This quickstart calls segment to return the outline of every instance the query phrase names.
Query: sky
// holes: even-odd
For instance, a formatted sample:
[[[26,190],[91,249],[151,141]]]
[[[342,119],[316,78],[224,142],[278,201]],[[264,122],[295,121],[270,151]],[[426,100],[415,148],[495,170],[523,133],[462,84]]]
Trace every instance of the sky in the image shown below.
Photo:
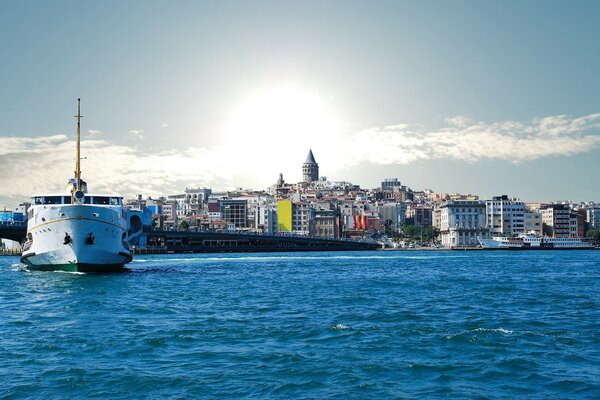
[[[14,207],[34,193],[66,191],[66,181],[73,176],[76,100],[82,98],[82,170],[91,192],[155,195],[179,194],[187,187],[264,189],[275,183],[280,172],[287,182],[300,182],[302,164],[310,148],[327,179],[349,181],[367,188],[377,187],[384,178],[395,178],[414,189],[478,194],[483,198],[503,194],[529,201],[571,200],[600,201],[597,171],[600,160],[600,2],[594,1],[184,1],[55,1],[0,1],[0,206]]]

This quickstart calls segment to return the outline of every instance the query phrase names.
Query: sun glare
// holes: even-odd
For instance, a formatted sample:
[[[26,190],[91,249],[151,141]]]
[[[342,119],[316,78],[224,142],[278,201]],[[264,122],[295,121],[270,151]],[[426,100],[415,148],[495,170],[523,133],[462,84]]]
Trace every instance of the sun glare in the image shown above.
[[[281,85],[261,89],[245,96],[230,114],[227,124],[226,139],[229,144],[234,144],[246,150],[256,150],[263,154],[277,154],[278,150],[287,149],[287,154],[291,156],[306,153],[310,147],[326,149],[335,143],[336,138],[339,133],[339,122],[335,112],[327,100],[317,94],[298,86],[290,85]],[[293,160],[300,164],[303,160]]]

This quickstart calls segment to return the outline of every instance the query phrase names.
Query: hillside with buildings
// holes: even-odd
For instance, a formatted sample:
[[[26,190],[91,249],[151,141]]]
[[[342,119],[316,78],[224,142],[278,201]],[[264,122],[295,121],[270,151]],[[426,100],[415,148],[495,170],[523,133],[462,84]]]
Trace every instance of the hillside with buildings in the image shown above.
[[[174,229],[226,232],[243,232],[335,238],[347,238],[386,237],[407,243],[413,242],[446,247],[477,246],[477,238],[496,236],[513,236],[528,232],[554,237],[585,237],[588,233],[600,230],[600,205],[595,203],[550,202],[544,203],[528,203],[503,195],[484,200],[473,194],[439,193],[429,190],[414,190],[404,185],[396,178],[384,179],[377,189],[365,189],[346,181],[331,181],[319,175],[319,166],[311,149],[302,167],[303,181],[296,183],[287,183],[282,175],[272,186],[260,191],[238,189],[220,193],[207,188],[187,188],[181,193],[155,198],[139,196],[128,201],[129,208],[138,211],[156,227],[167,230]]]

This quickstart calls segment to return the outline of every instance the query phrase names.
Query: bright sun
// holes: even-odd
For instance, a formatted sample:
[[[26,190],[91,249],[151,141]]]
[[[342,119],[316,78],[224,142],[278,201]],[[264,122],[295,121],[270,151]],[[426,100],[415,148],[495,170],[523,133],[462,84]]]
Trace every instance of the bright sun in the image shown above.
[[[340,124],[335,112],[328,101],[317,94],[298,86],[288,84],[268,87],[246,95],[238,105],[234,108],[229,117],[226,130],[226,141],[246,150],[256,150],[263,154],[272,154],[283,148],[287,148],[289,157],[308,152],[308,148],[326,149],[335,144],[336,138],[340,131]],[[293,160],[300,164],[303,160]]]

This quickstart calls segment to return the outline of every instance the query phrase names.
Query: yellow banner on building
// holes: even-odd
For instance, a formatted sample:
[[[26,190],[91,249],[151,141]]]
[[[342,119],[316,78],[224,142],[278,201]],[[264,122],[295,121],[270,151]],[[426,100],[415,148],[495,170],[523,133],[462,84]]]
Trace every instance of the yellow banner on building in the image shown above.
[[[291,200],[277,200],[277,206],[278,230],[281,232],[292,232],[292,204]]]

